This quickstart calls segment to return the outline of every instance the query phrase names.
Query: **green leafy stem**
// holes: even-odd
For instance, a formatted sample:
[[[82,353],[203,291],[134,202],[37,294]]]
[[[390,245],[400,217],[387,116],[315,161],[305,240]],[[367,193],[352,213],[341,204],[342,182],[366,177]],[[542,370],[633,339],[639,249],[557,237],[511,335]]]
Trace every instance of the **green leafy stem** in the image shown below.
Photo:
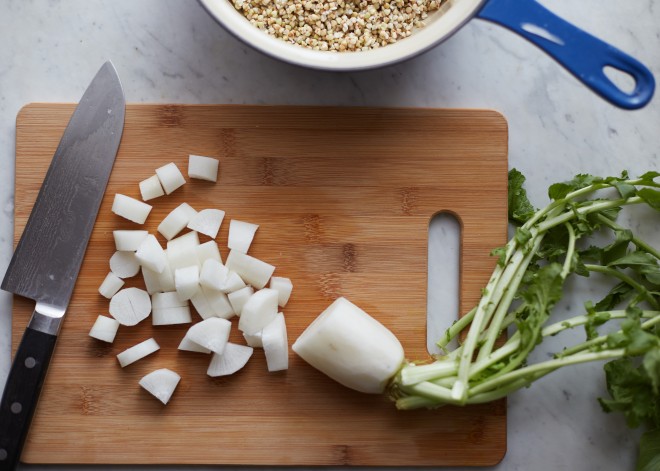
[[[576,176],[573,180],[552,185],[548,191],[550,203],[537,211],[529,201],[524,186],[524,176],[515,169],[509,172],[509,220],[515,228],[514,235],[505,246],[494,251],[497,263],[477,305],[449,328],[437,343],[444,353],[424,362],[408,362],[390,384],[389,393],[399,409],[482,403],[499,399],[564,366],[606,360],[605,370],[610,398],[599,400],[604,410],[624,413],[631,427],[646,425],[648,430],[641,442],[638,470],[651,469],[660,459],[657,440],[660,423],[660,251],[615,221],[623,207],[637,205],[660,211],[660,184],[655,181],[660,174],[651,171],[634,180],[625,173],[618,177]],[[553,322],[554,308],[562,296],[567,282],[573,275],[586,277],[597,276],[599,283],[611,282],[609,293],[597,302],[588,301],[578,316]],[[529,364],[529,355],[546,338],[577,327],[585,329],[585,341],[568,346],[548,360]],[[459,340],[459,346],[449,351],[448,346],[455,339]],[[614,324],[604,334],[602,326]]]

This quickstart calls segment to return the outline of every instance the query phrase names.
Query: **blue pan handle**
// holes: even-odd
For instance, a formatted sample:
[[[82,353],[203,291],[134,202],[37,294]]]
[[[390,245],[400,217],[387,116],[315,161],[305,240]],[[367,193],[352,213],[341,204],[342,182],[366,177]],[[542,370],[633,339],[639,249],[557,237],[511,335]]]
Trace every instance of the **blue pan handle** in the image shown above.
[[[505,27],[527,39],[545,51],[588,87],[607,101],[621,108],[628,109],[637,109],[646,105],[652,98],[656,83],[650,70],[638,61],[625,53],[581,30],[552,13],[534,0],[488,0],[485,5],[477,14],[479,18],[493,22]],[[624,92],[606,76],[603,69],[608,66],[632,76],[635,82],[635,89],[629,93]]]

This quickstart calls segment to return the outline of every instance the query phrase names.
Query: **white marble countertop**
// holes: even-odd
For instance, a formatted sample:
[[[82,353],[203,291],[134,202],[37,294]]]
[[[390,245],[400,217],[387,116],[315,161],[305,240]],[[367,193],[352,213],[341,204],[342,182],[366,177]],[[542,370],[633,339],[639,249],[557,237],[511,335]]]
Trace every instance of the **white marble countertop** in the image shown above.
[[[580,173],[617,174],[624,168],[634,175],[650,169],[659,170],[660,96],[644,109],[632,112],[620,110],[604,102],[529,43],[494,25],[474,19],[443,45],[407,63],[374,71],[349,74],[337,74],[306,70],[274,61],[246,47],[221,29],[194,0],[46,1],[0,0],[0,230],[0,273],[4,273],[12,254],[15,121],[18,110],[28,102],[76,102],[101,63],[111,58],[120,73],[128,102],[297,104],[488,108],[500,111],[510,123],[510,164],[527,174],[532,200],[543,204],[548,184]],[[508,404],[508,454],[495,470],[633,470],[637,433],[627,429],[621,416],[603,414],[595,398],[606,394],[600,364],[563,369],[511,397]],[[542,2],[558,14],[642,60],[660,78],[660,9],[654,0],[623,2],[549,0]],[[9,368],[10,296],[0,295],[0,385],[4,382]],[[577,298],[571,293],[562,303],[568,308]],[[25,466],[20,469],[47,469],[37,466]]]

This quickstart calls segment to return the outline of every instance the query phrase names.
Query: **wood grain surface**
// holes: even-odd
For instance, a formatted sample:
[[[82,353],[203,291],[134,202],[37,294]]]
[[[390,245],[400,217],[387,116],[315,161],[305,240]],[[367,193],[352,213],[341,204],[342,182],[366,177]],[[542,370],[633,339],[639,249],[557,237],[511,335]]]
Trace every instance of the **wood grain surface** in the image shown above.
[[[326,465],[489,465],[498,462],[506,451],[506,409],[504,401],[465,408],[446,407],[435,411],[398,411],[387,398],[353,392],[331,381],[290,352],[290,366],[287,372],[267,373],[264,354],[258,349],[245,368],[231,377],[212,379],[205,375],[209,356],[176,350],[187,326],[152,327],[148,320],[133,328],[121,327],[113,345],[98,342],[87,335],[97,315],[108,314],[108,301],[97,293],[114,249],[112,229],[139,227],[110,212],[115,192],[139,198],[138,182],[154,174],[155,168],[174,161],[189,182],[173,194],[149,202],[155,206],[144,227],[153,232],[166,214],[183,201],[197,209],[220,208],[227,214],[217,240],[225,259],[229,219],[235,218],[261,224],[249,253],[277,266],[275,275],[291,277],[295,288],[285,311],[290,345],[304,329],[336,296],[346,296],[390,328],[400,338],[409,359],[426,359],[427,252],[428,223],[440,210],[456,213],[462,226],[461,312],[476,302],[495,262],[489,251],[506,242],[507,124],[497,112],[479,110],[396,109],[177,105],[128,105],[122,142],[66,318],[23,456],[25,463]],[[30,104],[17,117],[15,233],[18,242],[55,148],[75,106],[68,104]],[[162,366],[177,371],[183,379],[166,408],[137,385],[141,376]],[[188,154],[209,155],[221,160],[218,184],[187,178]],[[122,370],[114,355],[148,337],[155,337],[162,350]],[[13,310],[13,338],[15,346],[32,311],[33,302],[16,297]],[[140,277],[128,280],[126,286],[143,286]],[[234,326],[232,341],[243,340]]]

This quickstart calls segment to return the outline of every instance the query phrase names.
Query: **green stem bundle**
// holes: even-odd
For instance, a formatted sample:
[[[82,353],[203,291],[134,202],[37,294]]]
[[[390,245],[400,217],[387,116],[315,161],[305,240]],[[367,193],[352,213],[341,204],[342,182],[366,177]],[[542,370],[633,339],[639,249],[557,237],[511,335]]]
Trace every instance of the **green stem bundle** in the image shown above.
[[[624,206],[645,205],[656,210],[660,210],[660,185],[654,181],[660,175],[652,171],[633,181],[626,176],[602,178],[581,174],[569,182],[552,185],[549,191],[551,202],[544,208],[536,211],[527,199],[523,185],[524,177],[514,169],[509,175],[509,217],[516,228],[514,237],[501,249],[495,251],[499,259],[477,305],[449,328],[437,343],[445,353],[424,364],[409,363],[403,367],[390,386],[390,394],[399,409],[433,408],[448,404],[459,405],[482,403],[499,399],[564,366],[603,360],[616,360],[606,366],[608,385],[614,397],[624,387],[632,388],[631,375],[640,374],[651,394],[654,410],[644,412],[647,419],[657,417],[656,426],[660,426],[660,252],[614,220]],[[598,272],[598,278],[612,281],[611,291],[597,303],[587,302],[581,314],[566,320],[553,320],[554,308],[562,295],[565,284],[573,275],[588,276]],[[529,364],[529,354],[546,338],[576,327],[585,328],[586,339],[559,352],[550,360]],[[624,410],[631,417],[632,405],[627,406],[615,397],[612,402],[601,400],[605,410]],[[466,331],[465,339],[452,351],[447,350],[449,343]],[[619,327],[600,334],[601,325],[617,322]],[[605,245],[595,245],[594,240],[602,239],[605,232],[612,236]],[[628,362],[637,359],[638,370],[618,362]],[[503,334],[508,332],[509,338],[503,342]],[[608,190],[616,194],[602,194]]]

